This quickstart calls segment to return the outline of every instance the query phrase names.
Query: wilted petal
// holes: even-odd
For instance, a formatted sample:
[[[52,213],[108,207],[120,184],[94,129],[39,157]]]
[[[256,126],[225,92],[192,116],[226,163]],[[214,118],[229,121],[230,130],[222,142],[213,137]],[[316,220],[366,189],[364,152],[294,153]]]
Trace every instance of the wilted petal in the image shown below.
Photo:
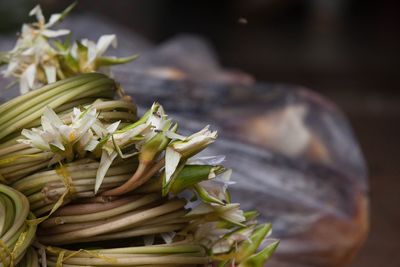
[[[97,56],[102,56],[111,44],[115,48],[117,44],[117,40],[115,35],[113,34],[110,35],[104,35],[100,37],[97,43],[96,48],[97,52]]]

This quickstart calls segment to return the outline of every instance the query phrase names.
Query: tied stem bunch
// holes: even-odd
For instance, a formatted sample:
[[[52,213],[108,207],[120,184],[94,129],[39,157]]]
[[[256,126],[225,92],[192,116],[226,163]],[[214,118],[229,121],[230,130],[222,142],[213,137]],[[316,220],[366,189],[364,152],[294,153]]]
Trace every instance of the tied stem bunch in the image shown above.
[[[100,73],[92,73],[101,67],[129,61],[134,58],[119,59],[102,57],[105,50],[114,40],[114,36],[102,36],[97,44],[86,40],[70,44],[51,39],[66,34],[67,30],[50,30],[52,26],[64,18],[72,6],[60,14],[54,14],[46,23],[39,6],[32,10],[31,15],[36,15],[38,21],[23,26],[23,32],[14,50],[4,55],[3,60],[9,64],[6,73],[19,79],[23,94],[0,106],[0,267],[23,266],[33,267],[42,266],[68,267],[91,266],[217,266],[262,267],[279,244],[270,238],[271,225],[257,223],[258,212],[242,211],[239,203],[232,202],[228,188],[233,183],[230,178],[232,171],[223,166],[224,156],[204,157],[197,155],[217,140],[217,133],[208,126],[193,134],[183,136],[178,130],[178,123],[170,119],[160,104],[155,102],[139,119],[136,113],[136,107],[115,81]]]
[[[47,22],[38,4],[28,15],[37,17],[35,22],[23,25],[16,44],[13,49],[0,55],[0,64],[8,66],[2,73],[4,77],[15,77],[19,83],[20,92],[23,93],[39,88],[44,85],[82,73],[101,71],[110,74],[109,66],[126,63],[136,59],[137,55],[121,58],[104,56],[107,50],[111,46],[117,47],[117,39],[115,35],[104,35],[99,38],[97,42],[86,39],[70,42],[70,30],[66,29],[53,30],[52,28],[63,20],[68,13],[72,10],[75,4],[72,4],[61,13],[52,15]],[[63,36],[68,38],[62,39]]]
[[[136,120],[136,106],[126,97],[115,99],[119,92],[114,81],[102,74],[93,73],[77,76],[54,83],[20,96],[0,105],[1,118],[0,116],[0,179],[5,183],[9,184],[64,159],[70,161],[79,158],[84,158],[89,151],[96,145],[95,135],[105,135],[107,128],[113,128],[112,124],[117,120],[121,122],[117,126],[122,127]],[[31,130],[22,130],[29,127],[35,127]]]
[[[29,248],[35,236],[36,229],[36,225],[27,221],[28,219],[33,220],[34,216],[29,210],[29,203],[26,197],[19,192],[5,185],[0,184],[0,267],[14,266],[18,264],[27,252],[27,255],[24,260],[35,261],[36,254]],[[21,266],[35,266],[33,265],[18,265]]]

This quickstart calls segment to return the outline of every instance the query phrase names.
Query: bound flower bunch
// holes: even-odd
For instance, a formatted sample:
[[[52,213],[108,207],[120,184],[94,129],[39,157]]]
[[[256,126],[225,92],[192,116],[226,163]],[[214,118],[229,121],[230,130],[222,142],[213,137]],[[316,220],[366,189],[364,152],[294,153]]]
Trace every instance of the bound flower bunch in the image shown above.
[[[271,224],[257,224],[257,211],[241,211],[240,204],[232,201],[228,189],[232,171],[223,166],[224,156],[202,156],[198,154],[217,140],[217,133],[208,126],[191,135],[183,135],[179,131],[178,123],[170,118],[159,103],[155,103],[141,117],[137,116],[136,107],[114,80],[101,73],[87,73],[73,76],[28,92],[0,105],[0,267],[13,266],[77,266],[238,266],[263,266],[277,247],[278,242],[267,238],[271,231]],[[65,15],[59,14],[48,23],[58,20]],[[40,75],[36,71],[35,80],[40,80]]]
[[[117,39],[114,34],[102,35],[97,42],[86,39],[71,42],[70,30],[66,29],[61,29],[53,30],[52,28],[62,21],[65,17],[73,8],[76,4],[72,4],[61,13],[51,15],[47,23],[44,17],[40,6],[38,5],[30,11],[29,16],[36,16],[36,21],[28,24],[23,24],[15,47],[11,51],[0,53],[0,65],[7,65],[7,67],[2,73],[4,77],[15,77],[19,83],[21,93],[36,89],[47,84],[82,73],[87,73],[97,71],[101,71],[106,73],[110,73],[108,67],[113,65],[126,63],[136,59],[136,55],[120,58],[103,56],[111,45],[116,47],[117,43]],[[67,38],[61,38],[67,36]]]

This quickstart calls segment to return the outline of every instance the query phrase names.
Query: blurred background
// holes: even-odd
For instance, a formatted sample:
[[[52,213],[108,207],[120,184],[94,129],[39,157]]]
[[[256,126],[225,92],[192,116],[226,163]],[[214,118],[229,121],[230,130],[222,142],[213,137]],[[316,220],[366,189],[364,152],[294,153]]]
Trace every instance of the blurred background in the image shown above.
[[[336,103],[349,118],[368,163],[370,180],[371,218],[371,230],[368,239],[351,267],[400,266],[400,228],[400,211],[397,205],[400,201],[400,155],[399,151],[400,121],[400,30],[399,1],[391,0],[225,0],[214,1],[154,0],[109,1],[105,0],[90,1],[81,0],[74,11],[75,15],[92,13],[135,32],[151,43],[160,43],[178,34],[185,33],[197,34],[207,39],[224,68],[240,70],[253,76],[255,80],[301,85],[312,89]],[[0,1],[0,30],[3,35],[17,32],[36,1],[26,0]],[[47,15],[62,10],[70,1],[39,0]]]

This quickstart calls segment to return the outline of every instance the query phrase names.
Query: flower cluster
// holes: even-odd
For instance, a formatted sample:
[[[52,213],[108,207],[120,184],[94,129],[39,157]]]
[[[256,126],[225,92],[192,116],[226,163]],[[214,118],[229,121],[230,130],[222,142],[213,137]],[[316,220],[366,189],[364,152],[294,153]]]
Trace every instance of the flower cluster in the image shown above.
[[[77,156],[83,157],[86,151],[93,151],[96,147],[98,143],[98,137],[93,133],[98,131],[99,126],[101,123],[97,118],[97,114],[96,109],[90,107],[82,112],[79,108],[74,108],[70,124],[65,124],[51,108],[47,107],[44,111],[43,115],[41,118],[41,128],[34,128],[30,130],[25,129],[20,133],[27,139],[19,139],[18,142],[26,144],[44,151],[54,152],[54,156],[50,163],[50,165],[63,160],[71,161]]]
[[[51,15],[47,23],[39,5],[33,8],[29,14],[31,16],[35,16],[37,21],[29,24],[23,24],[20,35],[13,49],[2,54],[0,58],[1,64],[7,64],[7,68],[2,73],[4,77],[12,77],[16,78],[19,84],[21,94],[39,88],[44,85],[81,73],[100,71],[109,72],[108,67],[112,65],[126,63],[136,58],[136,56],[132,56],[124,58],[104,57],[104,54],[111,45],[116,46],[117,40],[115,35],[104,35],[100,37],[97,43],[86,39],[71,43],[67,41],[64,42],[59,38],[70,34],[70,30],[66,29],[53,30],[52,28],[62,20],[73,9],[74,3],[61,13]]]
[[[123,92],[116,90],[115,81],[100,73],[86,73],[107,69],[110,65],[124,63],[134,59],[104,57],[107,47],[116,45],[116,35],[103,35],[96,43],[86,39],[72,43],[62,42],[56,38],[69,34],[68,30],[51,30],[53,26],[64,18],[74,5],[59,14],[53,14],[47,23],[38,5],[29,13],[36,16],[37,22],[25,25],[15,47],[0,60],[9,63],[4,75],[19,78],[22,95],[0,106],[0,182],[6,183],[15,189],[15,193],[6,186],[0,185],[0,193],[11,195],[19,194],[20,201],[12,203],[6,198],[0,199],[0,212],[10,210],[10,218],[22,214],[22,219],[13,219],[19,223],[26,222],[27,227],[11,227],[12,220],[5,218],[6,237],[0,247],[0,257],[5,265],[38,266],[39,258],[42,266],[175,266],[262,267],[279,244],[267,238],[271,232],[271,224],[257,224],[257,211],[243,211],[239,203],[232,201],[228,188],[232,184],[231,177],[232,171],[223,166],[224,156],[205,156],[198,155],[217,139],[218,133],[207,126],[194,134],[184,135],[178,132],[178,124],[167,115],[160,104],[156,103],[138,119],[135,107],[128,96],[117,99]],[[115,247],[119,240],[129,243],[128,247]],[[26,92],[53,81],[53,84],[32,92]],[[58,245],[66,245],[80,250],[66,250]],[[34,239],[33,247],[41,251],[40,256],[31,245]],[[62,81],[56,81],[70,76],[74,76]],[[36,219],[33,214],[44,217]],[[8,248],[14,247],[10,254]]]
[[[161,105],[154,103],[150,109],[136,122],[119,129],[120,121],[105,126],[97,119],[98,115],[95,108],[89,107],[82,111],[75,107],[69,124],[65,124],[50,107],[45,110],[41,120],[41,127],[22,131],[22,135],[27,138],[18,141],[46,151],[54,152],[52,163],[63,160],[70,161],[77,157],[83,157],[86,151],[100,156],[100,163],[97,173],[94,192],[97,193],[108,170],[116,158],[123,159],[136,156],[139,164],[131,179],[120,186],[102,193],[106,195],[118,195],[130,192],[148,181],[153,175],[152,170],[161,171],[160,177],[162,194],[169,197],[178,196],[187,200],[186,209],[191,211],[185,216],[190,219],[191,223],[186,230],[187,236],[192,235],[194,239],[208,247],[210,255],[216,260],[232,258],[231,254],[238,255],[245,251],[243,243],[258,247],[270,231],[270,226],[257,226],[254,212],[246,213],[241,210],[239,203],[232,203],[228,191],[228,186],[234,183],[230,181],[231,171],[221,165],[224,160],[225,156],[199,157],[193,157],[217,139],[217,132],[210,131],[208,126],[196,133],[185,137],[177,132],[177,124],[172,122],[165,113]],[[171,242],[177,233],[171,232],[160,235],[167,242]],[[275,247],[266,246],[270,250]]]

